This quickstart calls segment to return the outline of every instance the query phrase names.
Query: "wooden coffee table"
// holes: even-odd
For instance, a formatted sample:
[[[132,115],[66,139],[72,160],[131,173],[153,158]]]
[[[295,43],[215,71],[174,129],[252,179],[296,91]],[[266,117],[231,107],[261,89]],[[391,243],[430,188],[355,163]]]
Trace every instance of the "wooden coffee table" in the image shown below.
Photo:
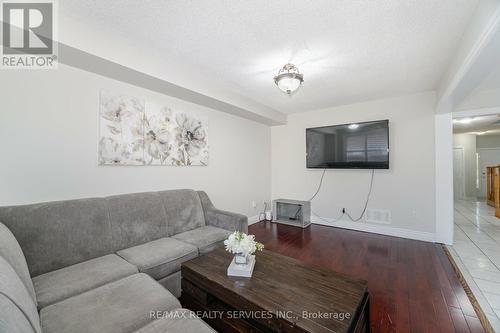
[[[226,271],[233,257],[221,247],[207,254],[182,264],[182,290],[181,302],[183,306],[197,312],[200,317],[220,332],[369,332],[369,298],[366,281],[351,278],[345,275],[306,264],[300,261],[266,250],[256,253],[256,263],[252,278],[228,277]]]

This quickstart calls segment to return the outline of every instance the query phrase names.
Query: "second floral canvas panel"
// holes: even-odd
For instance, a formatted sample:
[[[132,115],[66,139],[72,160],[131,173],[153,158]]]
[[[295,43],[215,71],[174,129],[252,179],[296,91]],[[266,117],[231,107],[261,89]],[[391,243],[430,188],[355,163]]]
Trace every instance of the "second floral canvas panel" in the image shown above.
[[[144,163],[155,165],[208,165],[208,122],[207,118],[192,114],[171,109],[171,108],[152,103],[148,103],[146,112],[143,123],[144,125]]]
[[[104,165],[171,165],[175,166],[208,165],[209,152],[208,147],[208,121],[206,117],[183,111],[175,110],[170,107],[148,102],[135,98],[115,94],[102,90],[100,98],[100,125],[99,164]]]

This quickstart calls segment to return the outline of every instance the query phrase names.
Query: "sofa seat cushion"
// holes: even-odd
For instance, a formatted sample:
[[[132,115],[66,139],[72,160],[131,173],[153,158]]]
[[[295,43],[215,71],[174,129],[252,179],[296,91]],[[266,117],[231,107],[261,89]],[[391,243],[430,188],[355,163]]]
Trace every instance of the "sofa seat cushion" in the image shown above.
[[[79,333],[83,332],[90,333],[126,333],[133,332],[143,327],[154,319],[150,312],[169,311],[180,307],[179,301],[170,293],[146,274],[138,273],[127,277],[43,308],[40,313],[43,333]]]
[[[231,233],[230,231],[216,227],[210,226],[204,226],[192,230],[177,234],[171,237],[184,242],[194,245],[198,248],[200,254],[203,254],[209,252],[222,243]]]
[[[115,254],[111,254],[105,256],[86,261],[81,263],[37,276],[33,280],[38,302],[39,309],[60,301],[103,285],[120,279],[138,272],[137,268]]]
[[[198,248],[192,245],[172,238],[163,238],[116,252],[118,255],[138,268],[140,272],[146,273],[157,280],[161,279],[180,270],[181,263],[194,258],[198,256]]]
[[[163,314],[161,314],[159,318],[135,332],[136,333],[186,333],[190,332],[203,333],[212,333],[217,331],[214,330],[203,321],[196,316],[192,311],[185,309],[176,309]]]
[[[182,293],[181,282],[182,278],[181,277],[181,271],[172,274],[162,279],[156,281],[173,294],[176,298],[180,298]]]

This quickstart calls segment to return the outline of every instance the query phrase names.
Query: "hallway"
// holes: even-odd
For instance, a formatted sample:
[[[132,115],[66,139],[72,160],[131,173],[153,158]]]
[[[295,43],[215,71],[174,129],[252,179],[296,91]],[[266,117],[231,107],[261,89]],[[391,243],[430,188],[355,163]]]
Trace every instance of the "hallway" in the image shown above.
[[[478,202],[474,199],[459,200],[455,201],[454,230],[454,245],[448,248],[472,291],[496,332],[500,332],[500,220],[494,216],[494,209],[483,202]]]

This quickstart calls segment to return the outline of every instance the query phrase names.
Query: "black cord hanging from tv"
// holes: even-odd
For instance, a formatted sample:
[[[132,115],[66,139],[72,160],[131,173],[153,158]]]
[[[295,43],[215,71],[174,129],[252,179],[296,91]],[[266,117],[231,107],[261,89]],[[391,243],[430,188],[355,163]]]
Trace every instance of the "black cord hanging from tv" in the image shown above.
[[[316,197],[320,190],[322,186],[323,180],[325,174],[327,169],[325,168],[323,171],[320,181],[318,185],[318,187],[316,191],[312,197],[308,200],[306,201],[311,201]]]
[[[366,199],[363,210],[360,215],[357,219],[353,219],[350,214],[346,211],[345,213],[352,222],[357,222],[361,220],[365,213],[369,202],[373,186],[374,173],[374,169],[372,169],[371,176],[370,185],[368,193]]]
[[[322,186],[323,180],[325,174],[327,169],[325,168],[323,171],[322,175],[319,182],[318,187],[316,191],[312,197],[308,200],[306,200],[311,202],[318,194]],[[302,206],[300,206],[296,212],[293,218],[291,217],[290,216],[290,220],[297,220],[302,210]]]
[[[363,217],[366,211],[371,195],[373,187],[374,174],[375,170],[371,168],[371,176],[369,189],[364,205],[363,209],[359,217],[355,219],[343,208],[342,213],[339,218],[335,219],[337,220],[341,218],[345,215],[353,222],[359,222]],[[324,176],[327,169],[325,168],[320,179],[317,190],[314,194],[308,201],[311,201],[316,197],[320,190],[322,186]],[[290,218],[293,220],[293,219],[297,219],[301,211],[301,207],[300,206],[296,213],[294,218]],[[321,218],[319,215],[317,216]]]

